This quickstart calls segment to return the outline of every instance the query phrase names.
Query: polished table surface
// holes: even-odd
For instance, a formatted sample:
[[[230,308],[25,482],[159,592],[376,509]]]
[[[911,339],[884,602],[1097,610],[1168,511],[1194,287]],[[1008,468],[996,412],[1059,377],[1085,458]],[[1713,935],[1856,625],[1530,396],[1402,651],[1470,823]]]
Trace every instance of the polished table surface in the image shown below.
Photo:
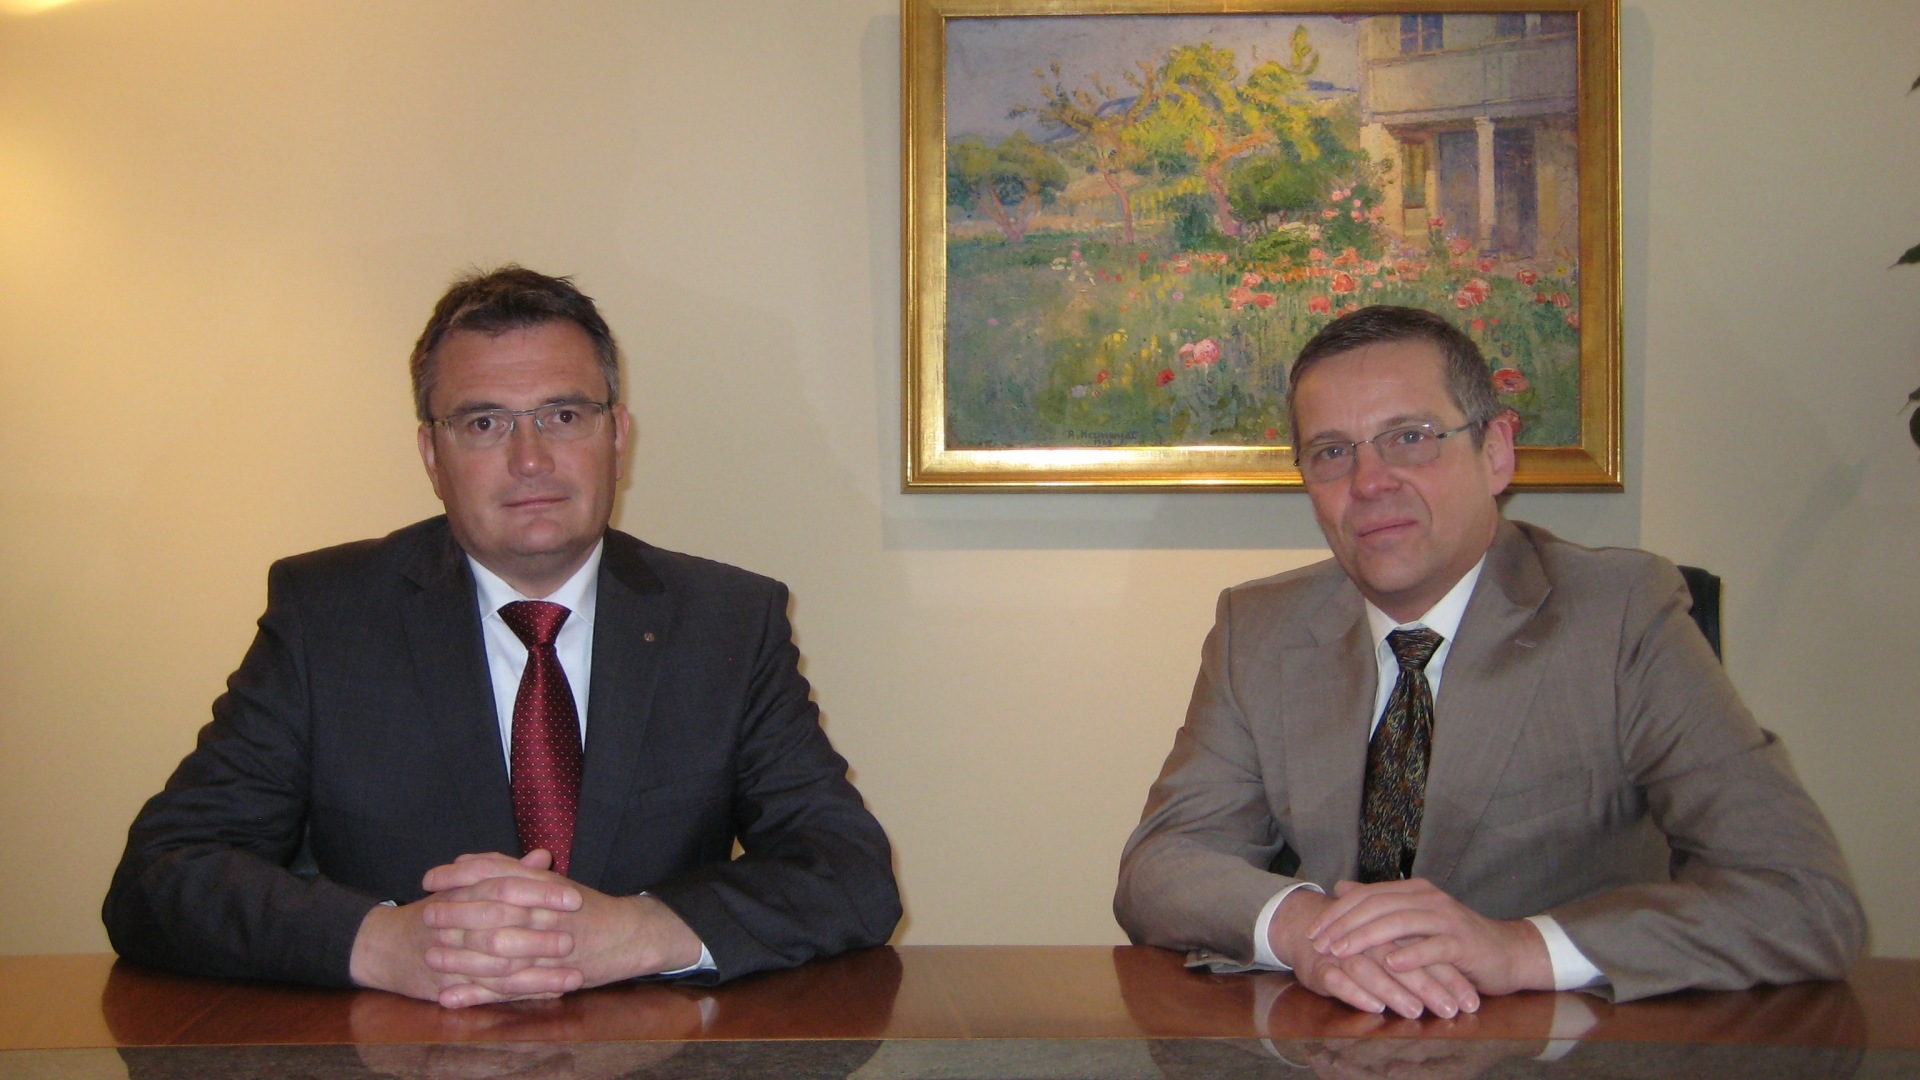
[[[176,976],[93,955],[0,957],[0,1076],[693,1076],[753,1072],[779,1076],[1070,1076],[1281,1075],[1348,1075],[1452,1076],[1882,1076],[1920,1075],[1920,961],[1863,960],[1850,980],[1726,993],[1686,993],[1618,1006],[1580,994],[1523,994],[1488,1000],[1479,1015],[1410,1021],[1364,1015],[1296,988],[1285,974],[1218,976],[1184,970],[1177,954],[1148,947],[912,947],[874,949],[712,988],[630,983],[551,1000],[452,1011],[374,991],[340,991]],[[566,1069],[522,1067],[542,1050],[565,1046]]]

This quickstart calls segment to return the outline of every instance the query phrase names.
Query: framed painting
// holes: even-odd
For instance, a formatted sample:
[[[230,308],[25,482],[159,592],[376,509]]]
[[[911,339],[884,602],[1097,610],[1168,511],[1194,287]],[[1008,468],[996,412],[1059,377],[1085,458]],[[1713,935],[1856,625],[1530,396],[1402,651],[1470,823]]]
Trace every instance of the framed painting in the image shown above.
[[[1427,0],[1104,0],[904,0],[905,482],[906,490],[1257,489],[1300,486],[1287,418],[1287,368],[1304,341],[1338,314],[1377,302],[1430,308],[1455,319],[1490,359],[1499,400],[1520,422],[1517,489],[1620,490],[1621,456],[1617,0],[1486,0],[1470,8]]]

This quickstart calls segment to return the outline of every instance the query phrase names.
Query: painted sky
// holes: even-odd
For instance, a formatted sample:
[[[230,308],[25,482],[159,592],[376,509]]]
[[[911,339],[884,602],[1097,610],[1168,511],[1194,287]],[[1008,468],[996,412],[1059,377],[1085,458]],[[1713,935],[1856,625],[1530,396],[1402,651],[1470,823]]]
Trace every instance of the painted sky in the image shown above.
[[[947,24],[947,132],[950,139],[971,134],[996,139],[1020,129],[1039,136],[1039,125],[1030,117],[1008,118],[1010,108],[1041,102],[1035,72],[1058,60],[1068,88],[1088,88],[1087,76],[1098,74],[1121,97],[1129,92],[1121,76],[1140,60],[1154,61],[1172,46],[1205,42],[1233,51],[1242,75],[1258,62],[1290,59],[1290,34],[1303,23],[1322,59],[1313,77],[1346,89],[1358,85],[1357,25],[1329,16],[1271,15],[1202,16],[1046,16],[952,19]]]

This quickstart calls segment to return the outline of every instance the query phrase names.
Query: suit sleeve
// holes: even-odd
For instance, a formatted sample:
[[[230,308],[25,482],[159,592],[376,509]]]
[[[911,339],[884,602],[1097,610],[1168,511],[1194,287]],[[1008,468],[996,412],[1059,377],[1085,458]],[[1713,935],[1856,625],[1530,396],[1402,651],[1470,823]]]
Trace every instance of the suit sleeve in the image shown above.
[[[1214,626],[1208,636],[1185,723],[1150,793],[1140,822],[1124,847],[1114,905],[1115,917],[1133,942],[1177,949],[1210,949],[1233,959],[1238,967],[1254,963],[1253,929],[1263,906],[1276,893],[1299,882],[1268,869],[1284,842],[1268,804],[1268,783],[1278,784],[1285,770],[1276,763],[1263,772],[1253,735],[1232,686],[1233,603],[1231,589],[1221,594]]]
[[[190,753],[135,819],[101,913],[113,946],[126,959],[192,974],[287,980],[348,987],[352,943],[366,912],[380,900],[319,877],[298,875],[287,868],[302,847],[309,791],[308,699],[299,625],[286,568],[278,564],[269,574],[269,602],[252,645]]]
[[[722,981],[759,970],[790,967],[814,958],[886,943],[902,914],[889,841],[846,776],[847,762],[834,751],[819,724],[786,616],[787,592],[783,586],[772,591],[745,696],[745,715],[735,771],[734,827],[743,854],[731,861],[701,865],[647,890],[679,914],[709,948],[718,970],[693,975],[694,981]]]
[[[1823,817],[1795,777],[1779,739],[1756,724],[1689,615],[1685,583],[1670,563],[1655,561],[1629,595],[1618,662],[1619,748],[1628,776],[1646,792],[1649,811],[1675,853],[1671,881],[1632,885],[1550,910],[1575,944],[1606,976],[1615,1000],[1630,1000],[1684,988],[1737,989],[1755,984],[1842,978],[1864,944],[1864,918],[1836,841]]]

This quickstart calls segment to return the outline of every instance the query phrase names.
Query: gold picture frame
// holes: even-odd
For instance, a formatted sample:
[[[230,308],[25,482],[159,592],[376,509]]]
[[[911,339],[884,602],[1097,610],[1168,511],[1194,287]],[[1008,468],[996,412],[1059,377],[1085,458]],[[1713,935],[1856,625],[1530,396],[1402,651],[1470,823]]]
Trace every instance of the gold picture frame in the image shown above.
[[[904,490],[1260,490],[1301,486],[1284,422],[1284,368],[1312,328],[1362,302],[1422,302],[1470,327],[1497,372],[1496,385],[1522,425],[1515,489],[1620,491],[1622,447],[1617,0],[1485,0],[1478,4],[1264,0],[903,0],[905,313]]]

